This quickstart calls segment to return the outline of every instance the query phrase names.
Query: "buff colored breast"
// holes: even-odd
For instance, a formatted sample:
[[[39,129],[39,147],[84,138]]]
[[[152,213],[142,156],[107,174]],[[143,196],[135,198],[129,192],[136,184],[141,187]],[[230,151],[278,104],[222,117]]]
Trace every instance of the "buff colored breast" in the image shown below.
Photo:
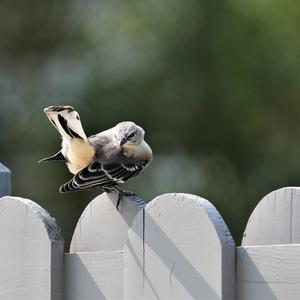
[[[87,166],[93,161],[95,153],[94,147],[89,143],[80,139],[76,138],[71,141],[68,147],[67,155],[68,159],[68,163],[67,164],[69,171],[73,174],[75,174]]]
[[[144,141],[142,141],[142,143],[138,145],[126,144],[123,147],[124,154],[128,157],[132,157],[138,160],[146,161],[148,162],[152,160],[152,151],[148,144]]]

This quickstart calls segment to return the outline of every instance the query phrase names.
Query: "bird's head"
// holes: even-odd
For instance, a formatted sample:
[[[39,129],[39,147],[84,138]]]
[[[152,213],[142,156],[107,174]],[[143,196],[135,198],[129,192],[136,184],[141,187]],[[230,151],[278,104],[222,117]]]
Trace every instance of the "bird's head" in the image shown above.
[[[122,122],[116,125],[116,135],[115,137],[118,143],[121,147],[132,145],[139,145],[144,139],[144,135],[145,133],[143,129],[139,126],[132,122],[128,121],[124,122]]]

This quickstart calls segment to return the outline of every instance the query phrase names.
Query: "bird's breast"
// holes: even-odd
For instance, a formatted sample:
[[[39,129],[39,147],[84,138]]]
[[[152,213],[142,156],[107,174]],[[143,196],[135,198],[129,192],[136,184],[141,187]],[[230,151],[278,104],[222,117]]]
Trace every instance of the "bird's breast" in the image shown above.
[[[135,159],[140,161],[144,161],[148,162],[152,160],[152,151],[149,145],[144,141],[143,142],[137,145],[131,144],[124,144],[123,147],[123,152],[126,157]]]

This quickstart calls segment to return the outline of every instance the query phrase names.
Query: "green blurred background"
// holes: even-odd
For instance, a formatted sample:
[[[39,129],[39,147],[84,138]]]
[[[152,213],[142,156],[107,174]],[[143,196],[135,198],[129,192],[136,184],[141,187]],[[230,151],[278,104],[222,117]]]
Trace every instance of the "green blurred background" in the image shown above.
[[[251,211],[262,197],[273,190],[284,186],[299,185],[300,179],[300,119],[300,58],[300,1],[271,0],[200,0],[104,1],[80,0],[50,1],[30,0],[26,1],[0,0],[0,161],[12,170],[12,194],[29,198],[39,203],[57,219],[68,246],[75,225],[81,213],[96,192],[59,194],[58,187],[71,176],[62,162],[37,164],[38,160],[59,150],[59,135],[43,113],[43,107],[58,104],[72,104],[79,112],[87,135],[93,134],[113,126],[120,121],[131,120],[145,128],[147,140],[153,149],[155,157],[150,167],[139,177],[125,187],[148,200],[165,192],[183,192],[197,194],[210,200],[219,210],[238,244]]]

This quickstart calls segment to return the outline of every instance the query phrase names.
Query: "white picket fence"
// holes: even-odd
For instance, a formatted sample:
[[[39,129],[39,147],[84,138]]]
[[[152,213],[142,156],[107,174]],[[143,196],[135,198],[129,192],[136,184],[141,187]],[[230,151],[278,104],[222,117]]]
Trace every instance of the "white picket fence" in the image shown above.
[[[17,197],[5,196],[0,199],[0,300],[47,300],[154,299],[251,300],[300,300],[300,188],[289,187],[272,192],[261,200],[251,215],[247,225],[241,247],[236,247],[229,231],[221,216],[210,202],[197,196],[188,194],[165,194],[157,197],[145,206],[139,199],[125,199],[121,202],[120,211],[116,211],[116,195],[112,193],[99,195],[87,206],[79,220],[74,233],[69,253],[63,253],[63,239],[55,221],[46,211],[33,201]],[[9,193],[10,172],[0,164],[0,194]]]

